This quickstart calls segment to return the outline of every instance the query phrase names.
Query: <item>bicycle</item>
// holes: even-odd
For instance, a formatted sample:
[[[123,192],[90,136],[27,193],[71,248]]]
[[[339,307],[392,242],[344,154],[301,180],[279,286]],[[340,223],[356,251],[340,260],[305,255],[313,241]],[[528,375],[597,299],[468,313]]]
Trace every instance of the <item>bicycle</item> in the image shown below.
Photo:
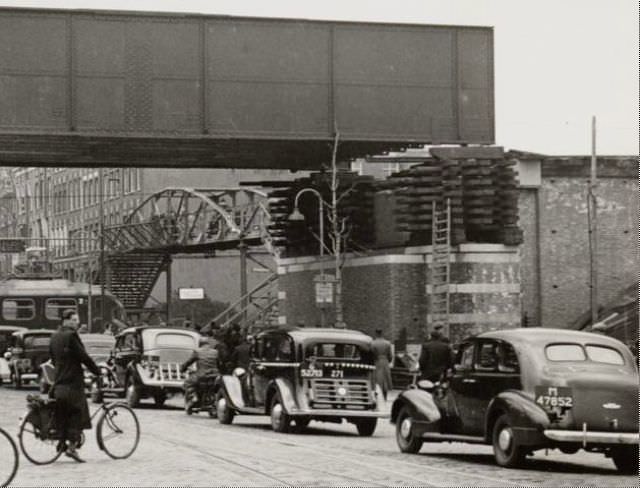
[[[15,442],[7,432],[0,427],[0,487],[5,487],[9,485],[15,476],[18,468],[19,460],[18,450]]]
[[[63,452],[58,446],[62,438],[55,426],[55,400],[41,397],[36,395],[28,395],[27,400],[29,410],[20,423],[18,438],[21,451],[30,462],[37,465],[44,465],[52,463],[58,459]],[[140,429],[137,417],[129,406],[120,402],[106,404],[102,403],[91,415],[91,421],[100,413],[96,425],[96,438],[98,447],[113,459],[125,459],[132,455],[138,445],[140,437]],[[85,436],[82,432],[79,448],[85,442]]]

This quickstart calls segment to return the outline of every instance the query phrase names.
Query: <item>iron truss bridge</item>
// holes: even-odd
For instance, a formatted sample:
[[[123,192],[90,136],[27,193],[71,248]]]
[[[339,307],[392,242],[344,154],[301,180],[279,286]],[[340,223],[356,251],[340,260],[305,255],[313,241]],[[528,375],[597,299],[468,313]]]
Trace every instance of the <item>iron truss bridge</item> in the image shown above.
[[[161,252],[166,254],[212,252],[237,248],[241,243],[248,246],[265,246],[269,252],[277,254],[277,250],[272,248],[270,236],[267,231],[271,219],[268,210],[266,193],[250,187],[240,188],[212,188],[204,189],[182,188],[166,188],[148,197],[126,217],[123,224],[106,227],[103,232],[105,250],[113,253]]]

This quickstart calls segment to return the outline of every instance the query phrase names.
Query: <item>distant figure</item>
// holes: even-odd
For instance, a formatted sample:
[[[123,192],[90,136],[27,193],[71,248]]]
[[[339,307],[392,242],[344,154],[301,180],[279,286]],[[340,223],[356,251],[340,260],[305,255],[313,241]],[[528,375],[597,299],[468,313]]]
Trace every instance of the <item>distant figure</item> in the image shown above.
[[[430,339],[423,343],[419,360],[421,374],[421,378],[434,382],[439,381],[442,376],[451,365],[452,359],[452,351],[449,343],[449,339],[443,335],[443,325],[436,325],[432,331]]]
[[[374,362],[376,369],[375,371],[376,383],[382,390],[384,400],[386,401],[388,392],[392,387],[390,364],[392,360],[392,350],[391,343],[387,340],[383,338],[382,329],[375,329],[376,336],[371,345],[371,349],[373,354]]]
[[[246,340],[234,348],[231,357],[231,363],[233,364],[233,368],[243,368],[247,371],[249,367],[250,355],[251,348],[254,342],[253,336],[247,336]]]
[[[184,320],[183,325],[183,327],[188,328],[192,328],[192,323],[191,321],[187,319],[188,320]]]
[[[219,373],[219,354],[217,350],[212,347],[210,341],[205,337],[201,337],[199,341],[199,348],[193,352],[190,358],[180,366],[180,372],[185,372],[191,364],[196,363],[197,368],[195,373],[187,378],[184,382],[185,396],[190,404],[196,403],[197,387],[200,380],[207,376],[217,376]]]

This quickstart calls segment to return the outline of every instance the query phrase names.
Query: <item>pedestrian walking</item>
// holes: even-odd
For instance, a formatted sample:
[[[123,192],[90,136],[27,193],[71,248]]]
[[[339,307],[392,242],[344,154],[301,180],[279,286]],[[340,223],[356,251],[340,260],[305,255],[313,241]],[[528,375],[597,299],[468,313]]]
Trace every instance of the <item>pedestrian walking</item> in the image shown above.
[[[79,319],[77,311],[71,309],[63,311],[61,327],[52,335],[49,348],[50,356],[55,369],[54,381],[48,394],[56,400],[55,416],[56,425],[61,434],[61,439],[56,448],[78,462],[84,462],[77,453],[81,440],[82,430],[92,428],[85,392],[83,364],[95,375],[100,376],[100,370],[87,353],[78,335]]]
[[[439,381],[442,376],[451,365],[452,359],[452,350],[448,338],[443,334],[443,325],[436,325],[432,331],[430,339],[423,343],[419,360],[421,374],[421,378],[434,382]]]
[[[382,329],[375,329],[376,336],[372,342],[371,347],[373,354],[374,362],[376,370],[375,371],[376,384],[381,388],[384,400],[386,401],[388,392],[392,387],[390,364],[392,360],[392,347],[390,342],[384,338]]]

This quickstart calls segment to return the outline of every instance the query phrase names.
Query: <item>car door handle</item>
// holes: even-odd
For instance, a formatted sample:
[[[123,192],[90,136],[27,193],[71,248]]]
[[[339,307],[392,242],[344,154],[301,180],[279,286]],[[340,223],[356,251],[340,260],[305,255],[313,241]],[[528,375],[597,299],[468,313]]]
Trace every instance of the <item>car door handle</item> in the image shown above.
[[[468,379],[463,379],[462,382],[465,383],[476,383],[476,380],[475,379],[471,379],[467,378]]]

